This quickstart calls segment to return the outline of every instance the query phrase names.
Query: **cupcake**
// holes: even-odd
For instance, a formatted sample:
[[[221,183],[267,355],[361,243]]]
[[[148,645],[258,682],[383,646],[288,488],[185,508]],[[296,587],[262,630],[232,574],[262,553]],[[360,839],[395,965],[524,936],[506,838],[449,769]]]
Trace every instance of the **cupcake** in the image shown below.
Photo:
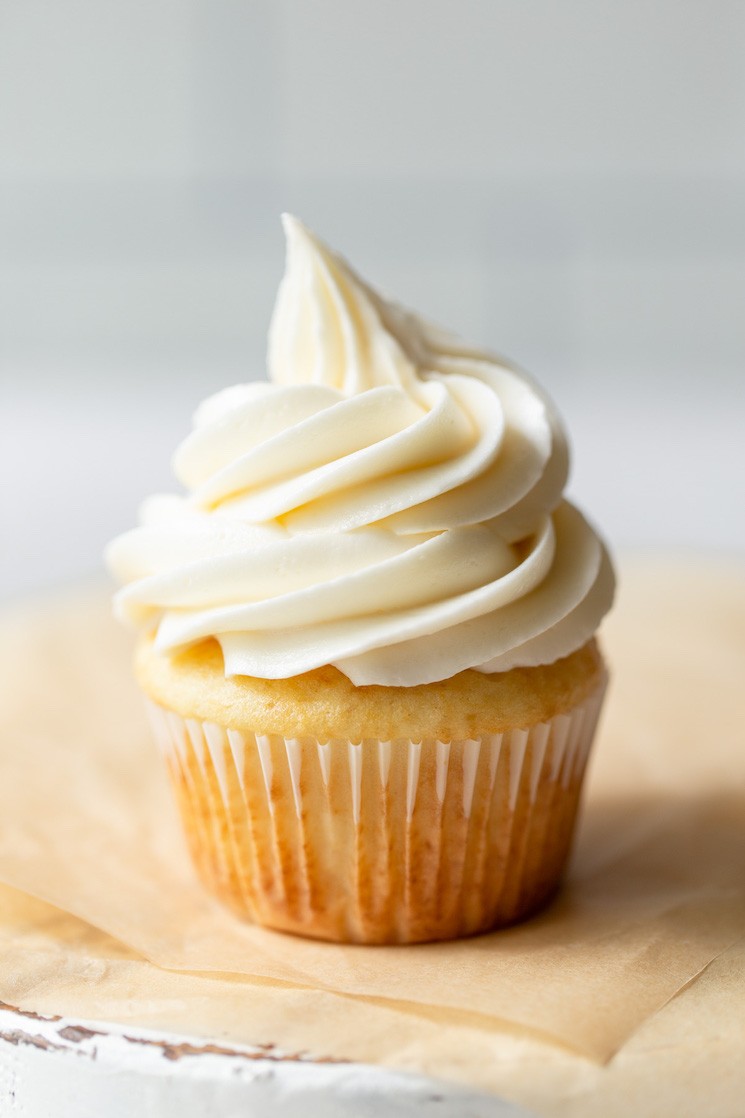
[[[529,376],[386,300],[294,218],[286,217],[287,263],[269,332],[269,380],[231,387],[202,404],[173,464],[187,495],[152,497],[143,507],[140,526],[111,543],[106,559],[119,582],[115,612],[140,630],[135,667],[170,774],[195,865],[205,885],[244,918],[272,928],[345,943],[410,943],[475,934],[514,922],[537,910],[555,892],[570,848],[585,767],[607,679],[594,634],[613,597],[613,571],[602,541],[563,494],[568,468],[567,442],[555,407]]]

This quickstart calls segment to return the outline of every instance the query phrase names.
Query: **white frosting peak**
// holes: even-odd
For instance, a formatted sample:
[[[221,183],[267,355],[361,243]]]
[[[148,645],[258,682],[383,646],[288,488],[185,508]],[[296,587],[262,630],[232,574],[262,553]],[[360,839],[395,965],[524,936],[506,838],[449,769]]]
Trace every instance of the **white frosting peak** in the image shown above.
[[[279,384],[322,384],[336,389],[348,396],[376,387],[387,385],[415,389],[415,367],[405,354],[406,339],[389,330],[384,319],[384,305],[377,295],[355,274],[348,264],[326,246],[295,217],[284,213],[282,218],[287,241],[287,267],[279,289],[269,333],[268,367],[272,380]]]
[[[284,216],[289,254],[270,329],[268,360],[272,383],[240,385],[220,393],[199,407],[192,432],[176,452],[174,469],[190,496],[152,499],[144,510],[142,525],[109,545],[108,562],[125,587],[117,596],[118,613],[138,624],[157,628],[157,646],[164,651],[214,635],[222,645],[227,673],[280,679],[332,662],[358,684],[412,685],[440,679],[472,666],[488,672],[555,660],[589,640],[612,599],[614,577],[602,543],[576,510],[561,498],[568,467],[567,445],[557,413],[543,392],[524,374],[452,337],[378,295],[295,218]]]

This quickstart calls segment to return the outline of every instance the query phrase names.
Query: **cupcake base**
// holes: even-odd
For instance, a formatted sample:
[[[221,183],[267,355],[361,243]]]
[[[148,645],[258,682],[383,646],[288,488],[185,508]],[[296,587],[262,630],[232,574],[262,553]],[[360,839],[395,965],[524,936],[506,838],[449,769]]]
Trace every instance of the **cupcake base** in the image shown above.
[[[150,701],[153,726],[164,753],[195,864],[205,885],[244,918],[282,931],[334,941],[374,944],[423,942],[471,935],[515,922],[541,907],[555,891],[570,849],[585,766],[606,685],[602,670],[595,688],[572,708],[531,726],[457,740],[345,740],[249,733],[181,715]]]

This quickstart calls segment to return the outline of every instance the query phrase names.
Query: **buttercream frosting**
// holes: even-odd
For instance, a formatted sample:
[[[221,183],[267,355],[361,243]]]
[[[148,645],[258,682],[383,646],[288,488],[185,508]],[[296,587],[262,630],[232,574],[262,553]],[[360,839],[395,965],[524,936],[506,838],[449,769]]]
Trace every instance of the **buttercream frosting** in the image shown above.
[[[211,636],[220,641],[227,674],[283,679],[330,663],[358,684],[410,686],[447,678],[468,667],[489,673],[555,661],[589,640],[613,600],[614,576],[605,546],[578,510],[562,496],[568,473],[567,441],[557,410],[529,376],[384,299],[296,219],[286,216],[287,263],[269,331],[269,381],[231,387],[205,401],[196,413],[193,430],[176,452],[173,468],[188,494],[150,498],[142,508],[140,525],[108,545],[107,563],[122,584],[114,604],[119,617],[156,632],[156,648],[164,653]]]

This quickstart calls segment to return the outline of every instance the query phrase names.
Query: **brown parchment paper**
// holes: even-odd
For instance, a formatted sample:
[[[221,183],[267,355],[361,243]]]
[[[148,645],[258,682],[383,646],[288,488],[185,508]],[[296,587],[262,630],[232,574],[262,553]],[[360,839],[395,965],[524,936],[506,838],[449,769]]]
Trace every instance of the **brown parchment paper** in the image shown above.
[[[284,987],[233,976],[178,973],[157,968],[119,942],[79,920],[25,894],[0,886],[0,1000],[33,1012],[80,1021],[119,1023],[135,1039],[145,1030],[198,1037],[234,1041],[236,1035],[271,1055],[313,1054],[323,1058],[361,1060],[463,1082],[472,1089],[491,1090],[531,1108],[532,1112],[558,1118],[660,1118],[661,1114],[685,1118],[734,1118],[742,1113],[745,1094],[745,940],[738,943],[713,961],[700,977],[643,1024],[607,1065],[600,1065],[515,1030],[488,1030],[475,1023],[452,1022],[445,1017],[412,1015],[401,1009],[316,991]]]
[[[745,575],[738,569],[711,563],[698,568],[662,561],[626,569],[621,600],[604,636],[614,678],[607,716],[596,748],[584,821],[569,881],[555,904],[540,917],[520,927],[459,943],[400,948],[351,948],[305,942],[239,924],[200,892],[186,859],[158,758],[150,743],[128,669],[128,642],[110,621],[104,596],[87,594],[7,617],[0,633],[0,879],[103,930],[160,967],[201,974],[170,974],[150,968],[162,984],[181,983],[180,1030],[205,1033],[257,1044],[256,1027],[270,1021],[274,1039],[321,1053],[387,1061],[451,1073],[474,1083],[499,1081],[488,1054],[497,1042],[558,1044],[599,1062],[608,1059],[639,1026],[745,932],[745,750],[743,744],[745,653]],[[196,982],[219,987],[208,1013],[188,992]],[[458,1059],[446,1060],[434,1038],[459,1029]],[[150,1019],[157,998],[142,997],[139,1014]],[[33,989],[33,977],[26,971],[15,994]]]

